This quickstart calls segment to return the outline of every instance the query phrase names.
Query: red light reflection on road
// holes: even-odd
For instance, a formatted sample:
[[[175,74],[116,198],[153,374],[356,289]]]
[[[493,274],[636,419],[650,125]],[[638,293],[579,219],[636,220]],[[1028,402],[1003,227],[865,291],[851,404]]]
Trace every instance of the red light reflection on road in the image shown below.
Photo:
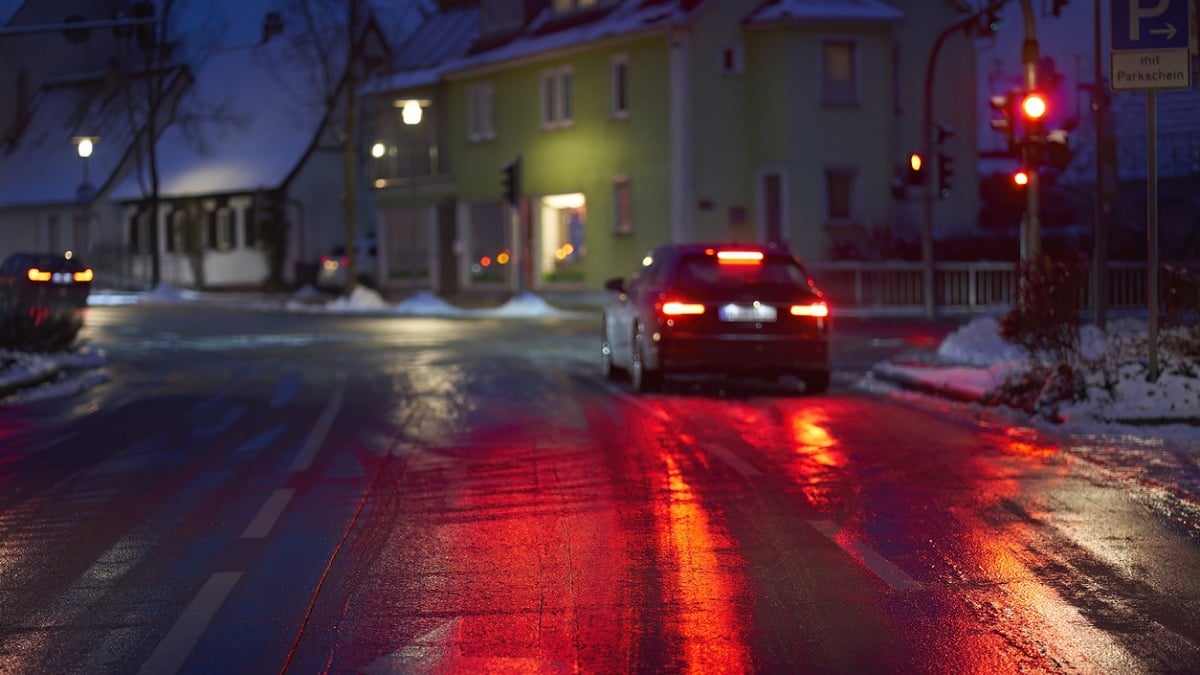
[[[1001,448],[1011,454],[1033,457],[1048,457],[1060,453],[1060,448],[1052,444],[1038,441],[1036,431],[1016,427],[1004,428],[1000,444]]]
[[[674,582],[666,589],[668,601],[674,596],[679,606],[675,629],[681,642],[684,672],[702,673],[747,672],[751,664],[749,650],[745,642],[745,628],[737,618],[744,613],[734,600],[742,594],[737,578],[728,570],[738,568],[727,559],[732,543],[726,535],[713,526],[697,495],[685,480],[677,463],[671,456],[663,454],[666,467],[666,487],[669,493],[667,503],[660,506],[659,521],[663,530],[661,539],[665,558],[673,562],[677,572]]]
[[[829,431],[829,414],[821,408],[805,407],[791,411],[787,420],[795,447],[796,461],[789,463],[789,472],[812,504],[826,511],[835,505],[836,496],[831,489],[838,476],[829,475],[844,468],[847,459],[841,450],[841,442]]]

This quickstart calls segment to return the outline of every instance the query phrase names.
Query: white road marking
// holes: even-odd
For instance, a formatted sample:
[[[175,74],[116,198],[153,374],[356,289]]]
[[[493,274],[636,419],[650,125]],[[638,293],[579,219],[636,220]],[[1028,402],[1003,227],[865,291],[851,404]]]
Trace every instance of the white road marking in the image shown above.
[[[394,673],[419,673],[448,672],[452,670],[448,661],[453,656],[452,645],[457,640],[461,625],[461,618],[455,618],[418,637],[402,649],[382,657],[367,666],[363,671],[368,675],[384,675]]]
[[[840,536],[841,529],[830,521],[809,521],[810,525],[845,551],[852,557],[896,590],[911,591],[922,589],[922,585],[910,577],[898,567],[860,541],[847,537]]]
[[[289,470],[295,472],[307,470],[312,464],[319,449],[324,441],[343,402],[346,386],[346,378],[345,373],[338,374],[336,389],[301,448]]]
[[[213,574],[183,611],[179,618],[140,669],[139,673],[155,675],[178,672],[203,633],[241,576],[242,572],[223,572]]]
[[[276,523],[295,493],[295,488],[281,488],[274,490],[241,535],[241,539],[254,539],[266,537]]]

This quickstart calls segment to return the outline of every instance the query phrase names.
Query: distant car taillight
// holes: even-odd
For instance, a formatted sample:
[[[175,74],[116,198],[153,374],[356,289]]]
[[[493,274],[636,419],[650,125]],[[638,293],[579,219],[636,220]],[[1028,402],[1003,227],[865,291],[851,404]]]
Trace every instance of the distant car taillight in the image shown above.
[[[705,309],[703,304],[678,301],[668,301],[661,304],[659,308],[660,313],[665,316],[700,315],[704,313]]]
[[[88,268],[80,271],[74,272],[73,277],[75,282],[82,283],[87,283],[93,281],[94,277],[94,273],[92,269]]]
[[[27,277],[30,281],[37,282],[49,282],[52,278],[52,272],[48,271],[44,271],[37,268],[29,268],[27,272]]]
[[[762,263],[764,256],[762,251],[723,250],[716,253],[719,264],[754,265],[758,265]]]
[[[829,316],[829,308],[827,304],[823,302],[816,302],[816,303],[797,305],[792,305],[790,309],[791,315],[796,316],[816,317],[821,318]]]

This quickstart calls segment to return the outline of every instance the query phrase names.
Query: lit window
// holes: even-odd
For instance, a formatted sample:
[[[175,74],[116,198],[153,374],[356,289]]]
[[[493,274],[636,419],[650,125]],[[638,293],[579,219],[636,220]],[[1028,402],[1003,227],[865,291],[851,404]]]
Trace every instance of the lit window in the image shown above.
[[[846,169],[827,169],[826,174],[826,196],[827,218],[830,223],[846,223],[852,219],[853,209],[855,171]]]
[[[823,44],[823,83],[822,100],[827,105],[852,105],[858,102],[856,71],[857,67],[855,45],[851,42],[840,42],[830,41]]]
[[[572,69],[568,66],[543,71],[541,78],[541,89],[542,103],[541,107],[542,127],[548,129],[570,126],[573,121],[572,88]]]
[[[615,234],[625,235],[633,233],[630,185],[629,178],[625,176],[618,176],[613,179],[613,230]]]
[[[611,81],[611,95],[612,115],[616,118],[626,118],[629,112],[628,91],[628,61],[626,53],[612,56],[610,63]]]
[[[467,100],[467,106],[468,140],[475,141],[490,139],[496,136],[495,128],[494,86],[491,82],[469,85],[466,90]]]

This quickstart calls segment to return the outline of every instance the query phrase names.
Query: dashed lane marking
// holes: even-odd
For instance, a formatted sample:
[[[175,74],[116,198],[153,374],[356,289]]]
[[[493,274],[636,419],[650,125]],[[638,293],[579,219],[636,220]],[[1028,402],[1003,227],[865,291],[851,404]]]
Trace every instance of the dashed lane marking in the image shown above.
[[[275,524],[296,492],[294,488],[280,488],[274,490],[241,535],[241,539],[259,539],[264,538],[268,535]]]
[[[179,618],[140,669],[138,673],[159,675],[178,672],[186,661],[201,636],[241,576],[242,572],[221,572],[213,574],[183,611]]]
[[[335,390],[312,430],[307,437],[304,444],[294,460],[289,471],[296,472],[307,470],[312,464],[318,451],[331,428],[334,419],[339,411],[344,399],[347,379],[344,373],[339,373]]]
[[[841,548],[894,589],[904,591],[913,591],[922,589],[921,584],[907,575],[904,571],[862,542],[842,534],[841,528],[830,521],[822,520],[820,521],[809,521],[811,526]]]

